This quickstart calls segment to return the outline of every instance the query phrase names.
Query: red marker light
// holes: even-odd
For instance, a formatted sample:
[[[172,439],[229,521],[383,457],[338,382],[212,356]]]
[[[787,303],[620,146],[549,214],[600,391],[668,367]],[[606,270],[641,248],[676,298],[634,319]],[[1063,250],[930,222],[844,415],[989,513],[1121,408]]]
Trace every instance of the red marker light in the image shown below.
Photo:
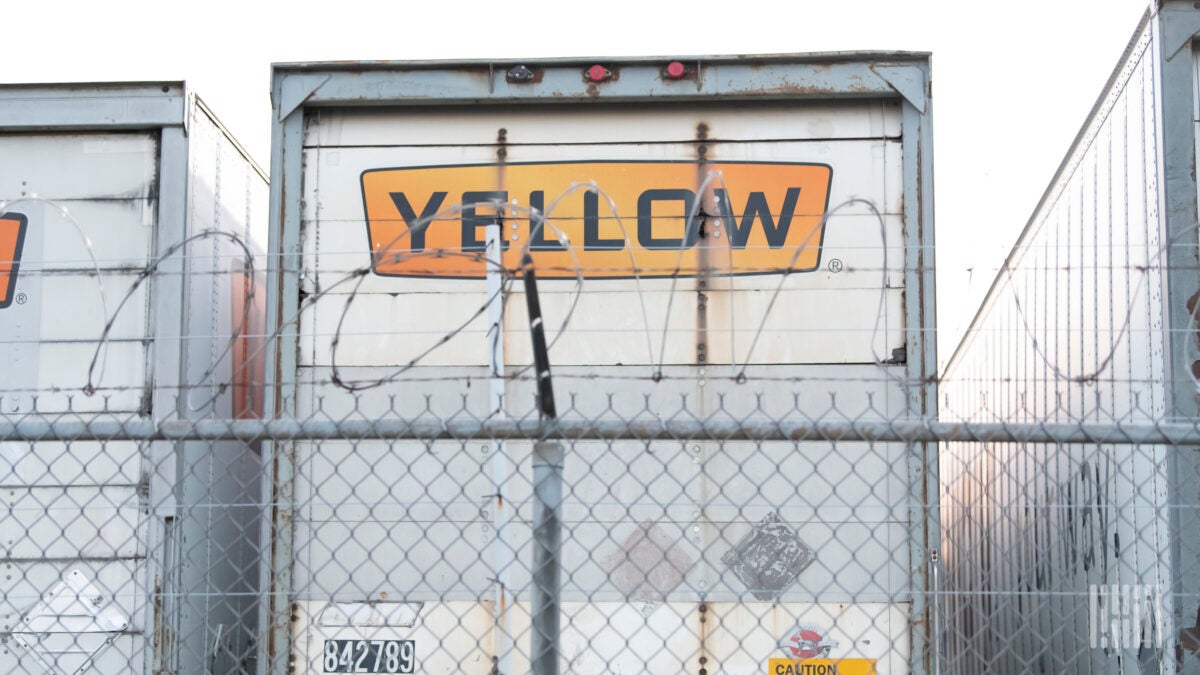
[[[668,64],[666,71],[667,76],[672,79],[678,79],[683,77],[685,73],[685,68],[684,64],[678,61],[673,61]]]
[[[594,82],[601,82],[607,80],[610,75],[608,69],[601,65],[596,64],[590,67],[586,72],[587,79]]]

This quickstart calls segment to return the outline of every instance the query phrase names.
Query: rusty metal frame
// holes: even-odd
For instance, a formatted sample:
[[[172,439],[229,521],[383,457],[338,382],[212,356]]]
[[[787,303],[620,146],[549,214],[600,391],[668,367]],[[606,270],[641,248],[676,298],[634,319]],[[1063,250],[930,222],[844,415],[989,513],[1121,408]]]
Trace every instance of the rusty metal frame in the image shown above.
[[[1157,51],[1155,67],[1161,84],[1158,88],[1161,117],[1157,124],[1160,158],[1163,167],[1161,215],[1167,239],[1165,317],[1168,334],[1166,349],[1167,417],[1174,421],[1196,420],[1200,415],[1193,364],[1187,362],[1188,353],[1195,353],[1196,327],[1191,303],[1200,291],[1200,251],[1194,229],[1200,220],[1198,205],[1196,119],[1200,119],[1197,100],[1196,45],[1200,35],[1200,5],[1176,0],[1162,0],[1154,27]],[[1180,600],[1168,609],[1169,635],[1193,627],[1200,603],[1188,600],[1185,590],[1200,587],[1200,567],[1183,534],[1200,532],[1200,520],[1195,509],[1171,509],[1170,531],[1177,533],[1170,545],[1172,595]],[[1172,504],[1186,504],[1197,495],[1200,465],[1194,453],[1175,453],[1173,465],[1169,467],[1168,501]]]
[[[152,649],[147,650],[147,671],[178,669],[179,652],[172,646],[179,644],[179,603],[169,599],[180,586],[179,569],[170,569],[170,552],[175,550],[180,531],[167,522],[178,522],[180,489],[184,467],[178,463],[184,444],[180,442],[159,441],[145,444],[144,457],[150,476],[149,505],[153,528],[149,550],[159,552],[162,564],[148,573],[146,595],[154,615]],[[152,390],[154,419],[178,419],[187,413],[184,398],[177,395],[178,387],[186,381],[187,364],[175,339],[164,336],[186,335],[187,261],[179,258],[165,260],[159,268],[166,273],[154,278],[152,320],[156,345],[153,376],[159,385]],[[156,256],[162,255],[188,236],[188,141],[182,121],[178,126],[162,130],[160,142],[159,200],[154,248]]]
[[[301,190],[303,114],[299,113],[286,116],[279,116],[280,83],[276,80],[271,93],[277,110],[272,129],[270,212],[269,221],[266,326],[270,332],[278,331],[274,346],[265,354],[264,383],[265,409],[269,415],[295,414],[295,380],[289,375],[296,372],[297,324],[289,319],[296,316],[299,306],[300,226],[299,194]],[[294,550],[292,519],[295,469],[295,445],[288,442],[268,442],[263,444],[263,491],[265,511],[261,520],[260,552],[259,652],[257,663],[259,673],[288,673],[291,654],[291,567]],[[287,195],[298,195],[290,201]]]
[[[903,107],[902,134],[904,188],[905,314],[908,414],[911,419],[937,420],[937,382],[936,314],[934,246],[932,145],[931,74],[927,65],[921,72],[921,90],[927,96],[920,105],[907,96]],[[910,554],[911,614],[909,618],[912,673],[938,673],[939,637],[934,631],[937,590],[933,583],[938,562],[941,535],[939,502],[938,445],[932,441],[907,445],[908,522]]]
[[[129,130],[182,126],[186,124],[187,95],[183,82],[148,82],[141,83],[22,85],[0,85],[0,127],[6,131]]]

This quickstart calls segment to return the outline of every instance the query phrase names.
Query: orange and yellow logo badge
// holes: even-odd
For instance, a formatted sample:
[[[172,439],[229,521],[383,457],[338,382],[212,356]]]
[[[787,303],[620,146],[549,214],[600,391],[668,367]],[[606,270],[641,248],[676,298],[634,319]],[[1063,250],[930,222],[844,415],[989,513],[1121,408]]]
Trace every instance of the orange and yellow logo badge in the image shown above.
[[[610,161],[424,167],[367,170],[361,178],[373,272],[383,276],[484,278],[485,226],[501,222],[505,267],[516,268],[521,251],[528,245],[542,278],[575,278],[578,269],[588,278],[647,278],[707,274],[732,275],[810,271],[818,267],[824,222],[833,170],[828,165],[805,163],[719,163]],[[530,213],[545,214],[546,226],[530,227],[541,221]]]
[[[21,254],[23,246],[27,220],[24,215],[11,213],[0,214],[0,308],[6,308],[12,304],[15,294],[15,289]]]

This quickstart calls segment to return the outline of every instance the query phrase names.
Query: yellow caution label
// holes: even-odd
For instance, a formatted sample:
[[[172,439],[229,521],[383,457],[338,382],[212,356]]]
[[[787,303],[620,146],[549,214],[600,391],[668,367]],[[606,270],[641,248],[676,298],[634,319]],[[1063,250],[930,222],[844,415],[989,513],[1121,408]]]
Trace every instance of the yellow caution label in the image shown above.
[[[795,660],[780,658],[771,658],[769,662],[768,675],[876,675],[876,659],[813,659]]]

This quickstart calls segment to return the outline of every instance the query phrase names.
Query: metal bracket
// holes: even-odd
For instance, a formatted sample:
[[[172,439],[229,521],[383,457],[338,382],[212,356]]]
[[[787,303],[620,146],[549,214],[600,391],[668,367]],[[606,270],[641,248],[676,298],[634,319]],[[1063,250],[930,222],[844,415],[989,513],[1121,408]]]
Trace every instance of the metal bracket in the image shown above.
[[[871,70],[881,77],[899,94],[919,112],[923,114],[925,112],[928,98],[926,72],[918,66],[904,64],[902,65],[870,65]]]
[[[281,121],[287,118],[297,109],[303,105],[326,83],[331,79],[331,75],[318,76],[303,74],[288,74],[281,79],[280,86],[280,99],[277,103],[277,120]]]
[[[1162,29],[1162,35],[1164,60],[1173,60],[1181,51],[1190,46],[1193,40],[1200,31],[1200,13],[1193,10],[1171,9],[1165,8],[1159,11],[1160,25]]]

